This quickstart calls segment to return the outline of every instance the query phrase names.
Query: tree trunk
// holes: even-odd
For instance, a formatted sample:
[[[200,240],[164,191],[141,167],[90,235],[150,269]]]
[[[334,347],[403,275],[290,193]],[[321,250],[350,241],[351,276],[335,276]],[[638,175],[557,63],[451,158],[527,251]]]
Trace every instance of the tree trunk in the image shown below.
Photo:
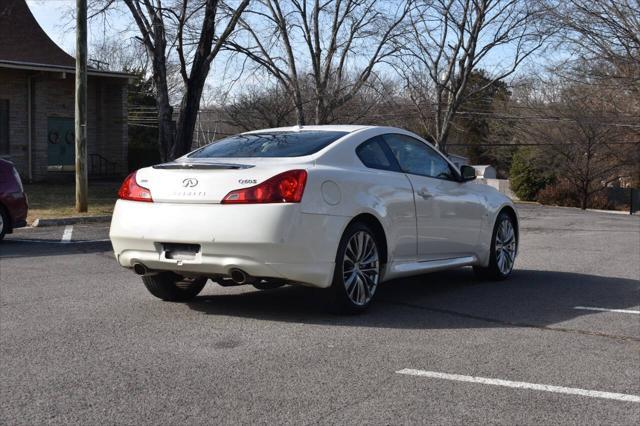
[[[198,116],[199,107],[200,101],[206,78],[211,67],[206,63],[197,69],[197,73],[189,78],[187,83],[186,92],[183,97],[180,107],[179,116],[176,128],[176,138],[170,158],[174,159],[186,154],[191,151],[192,143]]]
[[[298,89],[294,89],[294,106],[296,110],[296,121],[298,126],[304,126],[306,123],[304,111],[304,103],[301,95]]]
[[[438,149],[441,153],[446,155],[447,151],[447,144],[450,128],[450,126],[448,122],[445,128],[444,128],[442,132],[439,136],[436,145]]]
[[[446,99],[443,99],[443,92],[440,88],[437,93],[437,104],[436,117],[434,141],[438,150],[445,154],[446,154],[446,146],[450,128],[450,112],[452,108],[448,92]]]
[[[316,101],[315,122],[316,125],[322,125],[327,124],[328,119],[328,115],[329,115],[327,106],[325,101],[322,96],[318,95],[318,97]]]
[[[439,121],[439,128],[437,134],[436,145],[438,149],[441,153],[446,154],[447,152],[447,144],[451,126],[451,116],[447,110],[444,117]]]
[[[176,139],[171,154],[171,158],[174,159],[179,157],[187,153],[191,150],[192,142],[198,115],[200,95],[196,96],[189,89],[182,100],[180,107],[179,116],[176,128]]]
[[[158,116],[158,145],[161,161],[167,161],[170,157],[170,153],[173,145],[175,133],[175,127],[173,121],[173,109],[170,104],[164,59],[158,56],[154,58],[153,65],[154,70],[153,77],[155,87]]]
[[[158,147],[160,154],[161,161],[165,162],[165,161],[169,160],[171,150],[174,144],[175,128],[175,124],[173,120],[173,109],[168,102],[158,102]]]
[[[588,206],[588,201],[589,195],[588,186],[586,186],[582,189],[581,204],[581,208],[582,210],[586,210]]]

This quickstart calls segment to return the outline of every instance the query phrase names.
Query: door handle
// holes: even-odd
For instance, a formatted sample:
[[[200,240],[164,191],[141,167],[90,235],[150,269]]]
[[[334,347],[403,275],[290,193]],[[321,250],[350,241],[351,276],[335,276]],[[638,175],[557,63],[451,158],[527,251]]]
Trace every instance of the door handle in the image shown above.
[[[417,194],[424,199],[428,199],[428,198],[432,197],[432,194],[428,192],[425,188],[421,188],[421,189],[417,191]]]

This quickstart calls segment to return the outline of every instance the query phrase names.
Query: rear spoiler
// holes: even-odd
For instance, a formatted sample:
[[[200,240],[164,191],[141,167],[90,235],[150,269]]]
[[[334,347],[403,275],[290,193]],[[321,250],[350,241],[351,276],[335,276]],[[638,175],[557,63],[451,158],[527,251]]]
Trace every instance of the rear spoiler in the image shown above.
[[[196,162],[170,162],[152,166],[155,169],[222,169],[245,169],[254,167],[253,165],[249,165],[229,163]]]

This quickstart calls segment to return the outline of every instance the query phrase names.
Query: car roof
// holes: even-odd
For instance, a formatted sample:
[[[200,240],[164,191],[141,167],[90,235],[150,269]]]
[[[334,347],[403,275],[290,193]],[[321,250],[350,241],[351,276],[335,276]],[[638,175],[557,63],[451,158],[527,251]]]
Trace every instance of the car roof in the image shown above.
[[[307,131],[337,131],[349,133],[364,129],[374,128],[380,126],[362,125],[312,125],[306,126],[291,126],[287,127],[271,128],[255,130],[243,133],[244,134],[276,132],[284,132]]]
[[[0,159],[0,167],[14,167],[14,163],[8,160],[1,158]]]

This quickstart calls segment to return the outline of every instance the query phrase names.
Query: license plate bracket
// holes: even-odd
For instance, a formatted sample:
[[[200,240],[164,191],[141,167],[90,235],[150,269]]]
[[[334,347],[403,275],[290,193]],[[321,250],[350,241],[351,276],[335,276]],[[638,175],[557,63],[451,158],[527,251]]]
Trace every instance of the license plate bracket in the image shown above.
[[[200,251],[200,245],[196,244],[168,243],[162,243],[165,258],[175,260],[194,260],[196,256]]]

